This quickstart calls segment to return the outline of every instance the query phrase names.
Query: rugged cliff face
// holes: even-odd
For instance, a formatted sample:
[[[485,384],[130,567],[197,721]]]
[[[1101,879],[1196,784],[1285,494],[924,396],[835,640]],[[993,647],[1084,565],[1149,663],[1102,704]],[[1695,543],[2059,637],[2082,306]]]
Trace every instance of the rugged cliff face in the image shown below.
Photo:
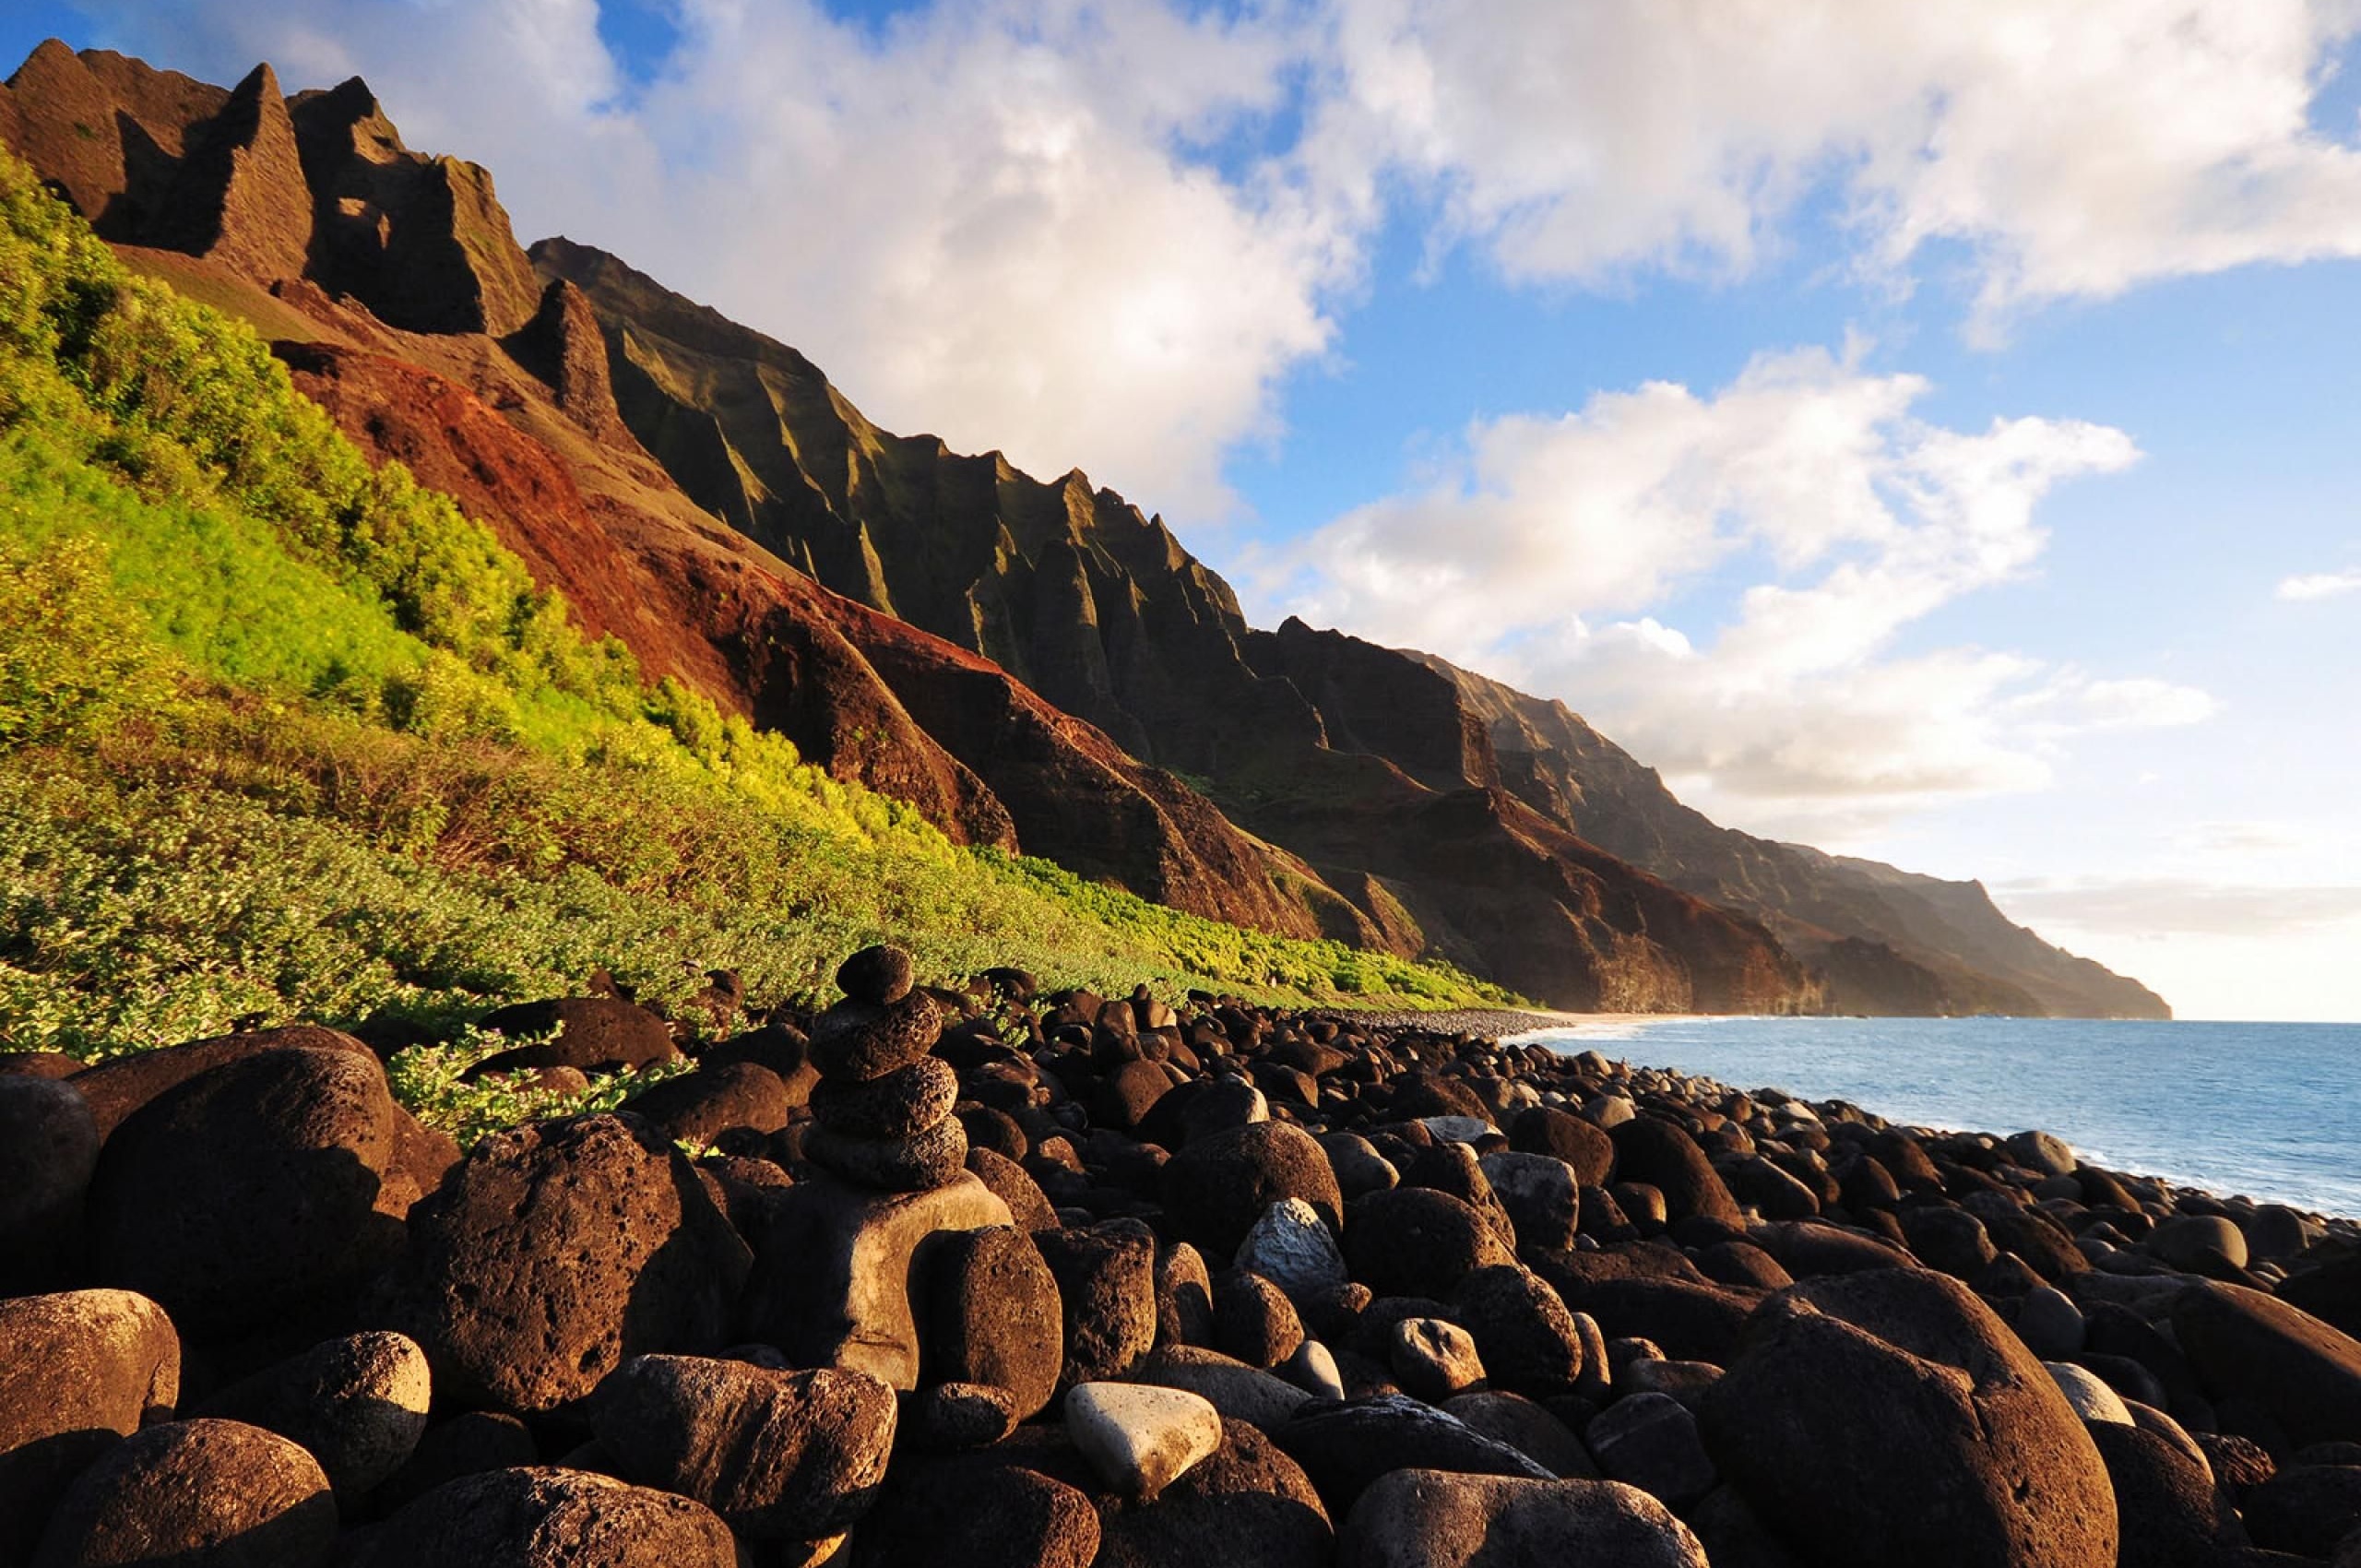
[[[557,238],[521,250],[484,170],[409,150],[364,83],[284,97],[267,65],[231,89],[49,42],[0,91],[0,132],[136,265],[256,324],[309,394],[364,446],[453,495],[655,674],[671,674],[790,739],[835,773],[909,801],[959,841],[1023,849],[1186,909],[1281,932],[1450,958],[1566,1007],[1615,1009],[2153,1012],[2153,995],[2008,923],[1973,885],[1949,885],[1726,832],[1675,802],[1653,776],[1569,712],[1429,659],[1301,625],[1249,629],[1231,590],[1154,518],[1075,472],[1039,481],[1005,462],[879,430],[801,354],[667,290],[611,255]]]

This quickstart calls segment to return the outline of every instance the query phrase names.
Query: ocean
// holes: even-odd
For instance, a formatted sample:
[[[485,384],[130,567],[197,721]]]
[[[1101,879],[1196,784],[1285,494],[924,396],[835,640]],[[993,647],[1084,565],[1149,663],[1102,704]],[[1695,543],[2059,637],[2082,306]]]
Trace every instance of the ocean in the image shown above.
[[[1518,1037],[1572,1052],[1594,1048],[1611,1058],[1709,1076],[1738,1088],[1773,1087],[1809,1099],[1844,1099],[1897,1123],[2004,1134],[2032,1127],[2054,1133],[2098,1166],[2342,1216],[2361,1217],[2361,1025],[2009,1019],[1729,1018],[1580,1024]]]

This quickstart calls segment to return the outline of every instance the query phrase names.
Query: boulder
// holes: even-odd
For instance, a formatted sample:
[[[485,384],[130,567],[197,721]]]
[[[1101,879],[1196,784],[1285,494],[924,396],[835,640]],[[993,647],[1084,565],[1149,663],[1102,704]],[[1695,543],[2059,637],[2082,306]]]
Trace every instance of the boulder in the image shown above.
[[[968,1171],[1004,1204],[1015,1226],[1029,1232],[1056,1227],[1056,1212],[1037,1181],[1015,1160],[991,1149],[970,1146],[965,1163]]]
[[[395,1152],[395,1112],[382,1070],[372,1057],[343,1051],[291,1048],[246,1055],[206,1070],[167,1089],[126,1118],[106,1141],[89,1195],[90,1268],[101,1281],[149,1295],[192,1338],[236,1335],[333,1300],[350,1289],[372,1256],[376,1197]]]
[[[585,1470],[531,1467],[490,1471],[447,1482],[404,1506],[369,1537],[357,1560],[358,1568],[739,1568],[742,1554],[727,1526],[708,1508],[692,1500]]]
[[[1616,1401],[1585,1426],[1583,1441],[1601,1470],[1609,1478],[1638,1488],[1675,1508],[1687,1508],[1703,1498],[1717,1484],[1718,1473],[1704,1447],[1695,1418],[1685,1405],[1663,1393],[1638,1392]]]
[[[1958,1282],[1928,1270],[1892,1270],[1809,1280],[1772,1298],[1750,1326],[1744,1349],[1702,1399],[1702,1429],[1715,1465],[1797,1556],[1835,1568],[1891,1564],[2109,1568],[2117,1547],[2113,1503],[2103,1461],[2056,1384],[1983,1302]]]
[[[1213,1277],[1214,1348],[1252,1366],[1269,1368],[1286,1361],[1305,1340],[1304,1326],[1293,1305],[1275,1285],[1247,1269],[1229,1269]]]
[[[2125,1425],[2135,1424],[2122,1399],[2109,1384],[2083,1366],[2051,1361],[2043,1364],[2078,1417],[2086,1422],[2100,1422]]]
[[[1689,1528],[1658,1501],[1631,1487],[1603,1480],[1526,1479],[1403,1467],[1373,1482],[1354,1504],[1340,1537],[1336,1568],[1489,1568],[1494,1564],[1577,1563],[1603,1568],[1708,1568],[1705,1552]]]
[[[2011,1158],[2021,1167],[2046,1176],[2071,1175],[2078,1169],[2078,1160],[2066,1142],[2046,1132],[2029,1130],[2015,1134],[2007,1139],[2005,1146]]]
[[[1094,1568],[1210,1568],[1222,1564],[1252,1564],[1259,1568],[1329,1568],[1335,1535],[1327,1514],[1308,1476],[1262,1432],[1251,1425],[1225,1420],[1218,1447],[1145,1503],[1120,1497],[1101,1502],[1101,1544]]]
[[[1616,1171],[1619,1182],[1646,1183],[1663,1194],[1667,1223],[1702,1218],[1738,1230],[1743,1223],[1738,1206],[1702,1149],[1688,1134],[1669,1121],[1653,1115],[1637,1117],[1616,1127],[1610,1134],[1616,1149]]]
[[[2297,1464],[2284,1468],[2242,1498],[2243,1523],[2258,1546],[2307,1558],[2324,1559],[2337,1550],[2340,1542],[2361,1529],[2361,1466],[2332,1464]]]
[[[924,1249],[920,1372],[923,1381],[983,1384],[1005,1390],[1020,1420],[1039,1411],[1051,1398],[1063,1363],[1062,1310],[1058,1283],[1031,1237],[1011,1225],[940,1234]]]
[[[1101,1536],[1100,1518],[1088,1495],[1074,1486],[1027,1468],[962,1457],[915,1466],[896,1466],[892,1489],[854,1537],[854,1562],[860,1568],[931,1568],[954,1561],[963,1568],[1089,1568],[1099,1553]]]
[[[2101,1422],[2090,1431],[2106,1467],[2115,1496],[2119,1538],[2118,1568],[2214,1568],[2228,1550],[2245,1544],[2245,1532],[2205,1466],[2165,1439],[2137,1428]]]
[[[543,1043],[511,1048],[475,1064],[469,1072],[470,1078],[490,1072],[511,1073],[538,1068],[564,1067],[588,1073],[629,1070],[679,1059],[679,1053],[665,1021],[647,1009],[615,996],[585,996],[517,1004],[498,1008],[479,1020],[479,1028],[517,1039],[554,1034]]]
[[[2157,1224],[2145,1240],[2146,1249],[2157,1258],[2175,1268],[2198,1274],[2217,1275],[2244,1270],[2250,1259],[2245,1235],[2229,1218],[2217,1215],[2188,1214],[2175,1216]]]
[[[1582,1337],[1572,1313],[1554,1290],[1530,1271],[1514,1265],[1497,1265],[1475,1270],[1462,1278],[1452,1298],[1454,1317],[1470,1334],[1492,1384],[1538,1399],[1573,1392],[1584,1368]]]
[[[538,1450],[529,1429],[517,1418],[499,1412],[466,1411],[430,1423],[402,1467],[378,1488],[372,1501],[380,1512],[390,1513],[439,1486],[466,1476],[535,1465]]]
[[[1446,1401],[1441,1408],[1483,1435],[1511,1445],[1562,1479],[1598,1479],[1599,1470],[1581,1440],[1568,1425],[1542,1406],[1520,1395],[1496,1389],[1463,1393]]]
[[[727,1342],[730,1308],[748,1272],[748,1253],[680,1151],[635,1115],[605,1113],[522,1126],[481,1139],[436,1192],[412,1208],[408,1248],[374,1293],[369,1321],[409,1335],[426,1349],[439,1399],[528,1414],[551,1411],[586,1396],[623,1360],[648,1352],[710,1350]]]
[[[602,1383],[591,1406],[592,1430],[623,1479],[694,1499],[717,1513],[740,1537],[763,1540],[815,1539],[842,1531],[870,1509],[883,1480],[896,1430],[897,1408],[892,1389],[865,1372],[835,1370],[774,1371],[732,1360],[653,1354],[627,1360]]]
[[[1388,1336],[1388,1361],[1394,1375],[1406,1393],[1437,1405],[1457,1394],[1483,1385],[1486,1372],[1473,1338],[1457,1324],[1437,1317],[1413,1316],[1395,1321]]]
[[[117,1442],[150,1423],[171,1419],[179,1393],[181,1353],[178,1336],[160,1306],[129,1291],[96,1289],[0,1300],[0,1563],[27,1560],[51,1509],[70,1480]]]
[[[324,1562],[335,1544],[339,1516],[320,1467],[303,1448],[273,1433],[234,1421],[198,1419],[150,1427],[115,1444],[81,1474],[56,1504],[34,1559],[35,1568],[101,1568],[104,1565],[172,1564],[176,1568],[306,1568]]]
[[[1163,1167],[1161,1184],[1166,1211],[1176,1234],[1214,1257],[1233,1257],[1252,1229],[1273,1204],[1290,1198],[1301,1199],[1334,1233],[1344,1224],[1343,1199],[1326,1154],[1311,1135],[1287,1123],[1267,1120],[1190,1142]]]
[[[1255,1222],[1239,1247],[1233,1260],[1237,1268],[1253,1273],[1275,1285],[1299,1309],[1317,1313],[1335,1302],[1348,1283],[1347,1267],[1331,1230],[1310,1204],[1297,1197],[1274,1202]]]
[[[79,1091],[68,1082],[19,1074],[0,1075],[0,1295],[34,1292],[66,1281],[79,1259],[85,1194],[97,1166],[101,1143],[95,1119]]]
[[[855,1185],[890,1193],[917,1193],[943,1186],[963,1172],[967,1151],[964,1126],[956,1118],[948,1117],[908,1139],[884,1140],[848,1136],[821,1121],[805,1128],[803,1152],[812,1162]]]
[[[874,944],[856,951],[841,963],[835,973],[836,984],[851,1000],[875,1006],[889,1006],[907,997],[913,986],[913,964],[908,952],[889,944]]]
[[[1574,1168],[1563,1160],[1546,1154],[1502,1151],[1482,1156],[1480,1169],[1511,1220],[1519,1247],[1571,1248],[1579,1225],[1581,1182]],[[1569,1119],[1587,1129],[1589,1123]]]
[[[909,1194],[866,1192],[821,1175],[778,1193],[753,1240],[754,1259],[740,1313],[746,1336],[777,1346],[797,1365],[845,1367],[868,1372],[898,1390],[918,1387],[921,1348],[913,1287],[922,1281],[918,1251],[932,1236],[1010,1224],[1010,1208],[974,1175],[964,1173],[943,1186]]]
[[[1309,1405],[1271,1435],[1309,1476],[1332,1516],[1348,1513],[1364,1491],[1386,1473],[1409,1467],[1554,1480],[1548,1469],[1515,1448],[1481,1434],[1453,1417],[1404,1395],[1382,1395],[1335,1405]]]
[[[1353,1202],[1342,1248],[1351,1277],[1379,1296],[1445,1298],[1475,1269],[1515,1261],[1493,1226],[1469,1203],[1434,1189],[1406,1187],[1370,1194]]]
[[[1519,1112],[1507,1127],[1512,1151],[1547,1157],[1561,1161],[1573,1170],[1577,1185],[1605,1185],[1615,1169],[1616,1146],[1610,1136],[1596,1124],[1570,1111],[1551,1106],[1535,1106]]]
[[[375,1052],[352,1035],[314,1025],[295,1025],[218,1037],[120,1056],[93,1065],[74,1075],[74,1085],[90,1109],[101,1144],[130,1115],[160,1094],[206,1070],[267,1051],[287,1049],[338,1050],[376,1063]]]
[[[429,1362],[418,1343],[397,1333],[372,1332],[327,1341],[216,1393],[200,1403],[193,1413],[237,1420],[271,1431],[302,1446],[316,1459],[339,1501],[350,1503],[389,1478],[407,1462],[427,1425],[431,1389]]]
[[[1131,1376],[1154,1346],[1157,1317],[1155,1285],[1155,1235],[1140,1221],[1118,1218],[1085,1228],[1036,1232],[1034,1239],[1056,1281],[1062,1304],[1064,1360],[1057,1385],[1062,1391],[1088,1382],[1118,1381]]]
[[[624,1105],[669,1139],[710,1146],[728,1129],[744,1128],[767,1135],[786,1126],[792,1111],[789,1087],[776,1072],[750,1060],[702,1064],[696,1072],[667,1080],[634,1095]]]
[[[1211,1275],[1202,1255],[1186,1241],[1159,1246],[1156,1272],[1157,1313],[1157,1345],[1161,1346],[1211,1346],[1215,1333]]]
[[[1003,1440],[1017,1429],[1022,1418],[1014,1396],[1003,1387],[966,1383],[942,1383],[903,1396],[898,1440],[932,1452],[955,1453],[987,1448]]]
[[[1222,1442],[1222,1418],[1206,1399],[1183,1390],[1143,1384],[1093,1382],[1077,1384],[1068,1392],[1062,1408],[1064,1429],[1074,1443],[1107,1484],[1126,1497],[1152,1498],[1195,1464],[1212,1455]]]
[[[2243,1396],[2277,1422],[2296,1443],[2361,1440],[2361,1344],[2303,1311],[2260,1292],[2228,1284],[2209,1283],[2180,1294],[2174,1301],[2170,1319],[2180,1348],[2209,1392],[2218,1398]]]
[[[1275,1373],[1251,1366],[1213,1350],[1182,1346],[1158,1348],[1133,1374],[1138,1382],[1184,1390],[1206,1398],[1227,1420],[1245,1422],[1269,1433],[1276,1430],[1313,1398],[1302,1388]]]

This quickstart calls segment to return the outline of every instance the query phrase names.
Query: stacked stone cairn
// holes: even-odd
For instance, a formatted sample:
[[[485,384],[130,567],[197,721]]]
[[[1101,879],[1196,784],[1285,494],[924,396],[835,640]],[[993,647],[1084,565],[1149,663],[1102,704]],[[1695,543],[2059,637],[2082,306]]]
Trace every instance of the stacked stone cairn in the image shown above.
[[[927,992],[913,988],[910,958],[897,948],[881,945],[862,949],[845,961],[835,977],[846,998],[818,1016],[811,1034],[810,1057],[820,1076],[810,1099],[814,1124],[805,1135],[802,1152],[811,1162],[855,1185],[892,1193],[923,1192],[944,1186],[964,1171],[968,1145],[963,1126],[953,1112],[960,1091],[957,1074],[949,1063],[931,1054],[943,1031],[942,1010]]]

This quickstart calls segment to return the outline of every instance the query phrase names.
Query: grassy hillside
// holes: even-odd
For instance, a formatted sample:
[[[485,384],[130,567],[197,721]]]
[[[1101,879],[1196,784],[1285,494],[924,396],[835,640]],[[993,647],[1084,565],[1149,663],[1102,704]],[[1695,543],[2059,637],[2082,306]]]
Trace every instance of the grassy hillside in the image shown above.
[[[0,151],[0,1038],[93,1057],[218,1031],[242,1015],[350,1023],[387,1010],[447,1028],[500,1001],[573,990],[596,965],[662,999],[695,990],[706,967],[738,968],[758,1003],[813,991],[847,948],[890,935],[938,980],[1014,962],[1055,983],[1215,987],[1268,998],[1446,1005],[1503,999],[1458,972],[1238,930],[1079,882],[1053,866],[955,848],[908,807],[836,780],[677,683],[647,684],[620,644],[591,640],[493,538],[396,466],[372,470],[246,328],[125,269],[18,161]]]

